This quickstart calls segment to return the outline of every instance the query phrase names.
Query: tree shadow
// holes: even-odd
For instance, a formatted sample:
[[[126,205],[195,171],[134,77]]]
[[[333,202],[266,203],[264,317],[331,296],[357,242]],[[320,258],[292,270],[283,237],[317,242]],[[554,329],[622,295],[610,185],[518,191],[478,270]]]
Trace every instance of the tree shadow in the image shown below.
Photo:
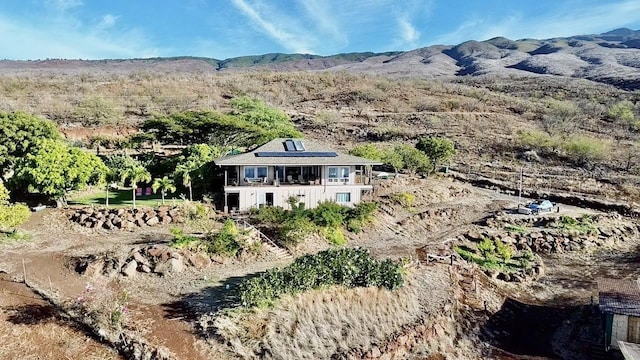
[[[536,356],[554,359],[563,358],[555,353],[552,344],[561,341],[563,349],[570,349],[575,358],[589,358],[591,347],[600,341],[602,332],[600,315],[596,307],[585,305],[560,307],[544,305],[530,305],[508,298],[503,304],[500,310],[493,314],[481,328],[481,339],[502,350],[522,356]],[[564,334],[559,340],[557,337],[559,333]]]
[[[51,305],[33,304],[27,304],[8,308],[9,315],[6,319],[14,325],[33,325],[60,320],[57,318],[55,309]]]
[[[205,288],[198,292],[189,294],[178,300],[173,302],[167,303],[160,305],[165,309],[165,318],[180,318],[192,321],[198,320],[203,314],[214,313],[237,307],[242,305],[240,300],[239,285],[245,280],[259,276],[263,272],[257,272],[240,276],[230,277],[224,280],[224,282],[218,285]]]

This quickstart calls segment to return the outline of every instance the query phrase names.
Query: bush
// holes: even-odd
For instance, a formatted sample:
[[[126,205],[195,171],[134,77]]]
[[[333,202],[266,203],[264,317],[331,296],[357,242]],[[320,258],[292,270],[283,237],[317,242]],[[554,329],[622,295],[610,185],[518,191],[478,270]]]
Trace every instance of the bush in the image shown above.
[[[31,211],[26,205],[20,204],[15,204],[13,205],[0,205],[0,231],[14,232],[16,227],[24,223],[29,219],[31,215]]]
[[[391,200],[396,203],[406,208],[408,208],[412,207],[415,201],[416,197],[413,193],[407,192],[396,192],[391,195]]]
[[[326,227],[337,227],[342,226],[345,222],[345,215],[349,209],[332,201],[326,201],[319,204],[316,208],[312,210],[311,216],[314,223],[319,226]]]
[[[279,241],[282,246],[289,248],[291,248],[299,244],[316,231],[316,226],[306,217],[293,217],[285,220],[279,231]]]
[[[209,236],[207,240],[206,248],[209,253],[232,257],[236,255],[238,251],[242,248],[242,244],[238,240],[239,232],[233,220],[226,220],[222,228],[219,232]]]
[[[578,165],[591,165],[592,162],[605,159],[610,150],[609,143],[604,141],[586,136],[575,136],[568,140],[564,147],[568,157],[575,163]]]
[[[173,239],[170,246],[180,249],[192,249],[201,242],[199,240],[197,237],[186,235],[184,235],[183,230],[178,228],[171,228],[170,231],[173,235]]]
[[[337,246],[342,246],[347,244],[347,240],[340,227],[324,227],[321,232],[324,237],[330,243]]]
[[[197,202],[185,201],[181,207],[182,214],[188,219],[193,220],[198,220],[205,219],[208,215],[209,210],[208,207],[201,203]]]
[[[298,258],[290,265],[280,270],[274,269],[268,271],[257,277],[245,280],[240,284],[239,291],[240,298],[244,306],[269,306],[277,299],[286,294],[293,294],[321,287],[337,285],[350,288],[374,286],[386,288],[392,290],[402,286],[404,282],[402,266],[388,259],[383,261],[373,259],[366,249],[335,249],[323,251],[313,255],[306,255]]]
[[[543,153],[552,153],[557,151],[561,146],[562,141],[559,137],[550,135],[548,133],[541,131],[531,130],[533,131],[523,131],[519,133],[521,144],[525,147],[530,149],[539,151]]]
[[[286,218],[286,211],[281,207],[268,206],[257,209],[253,215],[258,222],[262,224],[279,224],[283,222]]]

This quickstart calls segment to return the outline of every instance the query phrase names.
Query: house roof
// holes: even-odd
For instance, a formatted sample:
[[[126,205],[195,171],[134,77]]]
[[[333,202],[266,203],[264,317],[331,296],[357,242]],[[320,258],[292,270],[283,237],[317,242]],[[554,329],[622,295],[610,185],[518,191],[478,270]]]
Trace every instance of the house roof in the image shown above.
[[[229,155],[215,160],[215,164],[219,166],[254,165],[281,166],[291,166],[330,165],[382,165],[379,162],[356,156],[340,153],[312,140],[300,139],[277,138],[249,152],[235,155]],[[304,150],[287,150],[286,141],[302,142]]]
[[[640,317],[640,287],[637,280],[602,279],[598,279],[599,305],[602,312],[625,315],[636,316]]]

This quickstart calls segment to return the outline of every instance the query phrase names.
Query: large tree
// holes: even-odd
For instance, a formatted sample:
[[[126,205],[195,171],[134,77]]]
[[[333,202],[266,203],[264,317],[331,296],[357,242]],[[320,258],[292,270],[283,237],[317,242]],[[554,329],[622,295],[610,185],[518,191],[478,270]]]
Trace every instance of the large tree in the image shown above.
[[[426,154],[432,165],[432,171],[436,171],[438,165],[450,160],[456,152],[453,142],[446,138],[428,136],[420,139],[416,145],[416,148]]]
[[[65,142],[54,140],[43,140],[35,145],[35,149],[17,162],[15,176],[10,180],[15,184],[24,188],[29,191],[33,191],[53,197],[59,205],[65,202],[64,198],[67,192],[81,189],[88,185],[96,184],[102,181],[107,168],[97,156],[84,152],[77,148],[69,147]]]
[[[197,144],[185,148],[179,160],[179,164],[174,171],[174,177],[181,179],[184,186],[188,187],[189,191],[189,199],[193,201],[193,195],[192,182],[194,178],[198,180],[204,180],[205,167],[213,162],[213,160],[221,156],[222,154],[219,148],[205,144]]]
[[[0,177],[6,181],[18,160],[24,158],[26,154],[35,148],[35,144],[39,141],[48,139],[53,140],[58,140],[61,138],[55,123],[21,112],[8,113],[4,112],[0,112]]]

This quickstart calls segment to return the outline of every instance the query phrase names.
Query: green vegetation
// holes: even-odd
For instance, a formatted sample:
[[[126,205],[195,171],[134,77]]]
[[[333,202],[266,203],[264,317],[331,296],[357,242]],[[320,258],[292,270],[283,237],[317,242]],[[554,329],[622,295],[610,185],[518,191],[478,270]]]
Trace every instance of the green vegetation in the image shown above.
[[[165,204],[165,195],[168,193],[172,193],[176,191],[176,188],[173,181],[166,176],[162,178],[156,178],[152,185],[152,189],[155,194],[159,189],[161,194],[162,204]]]
[[[78,196],[74,196],[69,199],[69,204],[80,205],[102,205],[106,203],[105,193],[102,191],[94,191],[87,193],[83,193]],[[108,202],[109,206],[118,207],[129,207],[133,205],[133,193],[129,190],[113,190],[108,192]],[[156,194],[148,196],[146,195],[136,196],[136,205],[138,206],[155,207],[161,204],[161,197]],[[181,203],[184,201],[180,199],[179,202]],[[174,203],[176,200],[172,200]]]
[[[524,252],[520,254],[514,254],[512,247],[497,239],[485,238],[477,244],[475,249],[465,246],[456,246],[455,250],[464,260],[478,264],[482,269],[490,271],[495,270],[507,273],[517,272],[530,267],[533,254],[529,252]]]
[[[335,249],[323,251],[314,255],[306,255],[298,258],[290,265],[282,269],[272,269],[267,271],[260,276],[243,281],[240,286],[240,298],[244,306],[249,307],[257,306],[262,307],[270,306],[280,297],[323,287],[334,286],[343,286],[348,288],[376,286],[392,290],[401,287],[404,283],[402,266],[388,259],[383,261],[373,259],[366,249],[354,248],[356,249]]]
[[[35,148],[17,163],[16,172],[10,181],[17,186],[28,186],[29,190],[38,192],[64,202],[64,196],[69,191],[82,189],[88,185],[97,184],[103,181],[107,168],[99,158],[94,155],[86,153],[77,148],[68,147],[65,143],[55,140],[43,140],[35,145]]]
[[[377,204],[373,202],[362,202],[352,207],[343,206],[331,201],[322,202],[314,209],[304,209],[304,203],[299,203],[296,198],[290,199],[291,210],[287,210],[277,207],[267,207],[256,209],[252,212],[252,218],[262,224],[276,228],[278,235],[278,242],[283,246],[290,248],[302,243],[305,239],[317,231],[327,239],[327,241],[335,245],[345,245],[346,241],[342,228],[346,228],[349,232],[359,233],[365,225],[373,221],[373,214],[377,208]]]
[[[391,150],[386,150],[383,160],[386,164],[394,168],[394,171],[397,173],[399,169],[405,169],[411,174],[415,174],[418,172],[428,172],[432,167],[429,158],[422,152],[410,145],[403,144],[397,145]]]
[[[206,111],[190,111],[158,117],[145,121],[142,126],[142,132],[154,135],[156,140],[164,144],[209,144],[220,147],[244,147],[262,144],[278,137],[301,137],[301,133],[297,131],[288,116],[280,110],[269,107],[262,101],[246,97],[240,97],[231,100],[232,111],[228,114]]]
[[[352,155],[361,157],[375,161],[383,161],[384,155],[385,155],[383,151],[379,149],[376,145],[372,144],[364,144],[354,147],[349,153]]]
[[[41,119],[35,116],[27,114],[23,112],[16,112],[12,113],[0,112],[0,132],[1,136],[0,147],[0,176],[4,181],[8,180],[6,176],[12,170],[19,159],[23,159],[27,154],[31,152],[37,143],[46,140],[60,140],[61,137],[54,122]]]
[[[137,185],[142,182],[151,182],[151,175],[149,171],[145,168],[141,166],[133,166],[135,167],[130,167],[124,170],[121,175],[121,180],[124,184],[128,180],[131,188],[132,196],[132,204],[133,208],[136,208],[136,193]]]
[[[551,135],[545,132],[539,131],[524,131],[519,133],[521,144],[527,148],[535,150],[544,155],[559,155],[562,150],[565,157],[576,165],[581,166],[590,167],[595,162],[605,160],[611,150],[610,143],[606,141],[592,137],[579,135],[563,137]]]
[[[215,232],[211,232],[202,237],[198,237],[190,235],[185,235],[182,229],[176,228],[171,229],[173,239],[170,246],[180,249],[187,249],[197,251],[202,251],[211,254],[219,255],[227,257],[235,257],[240,249],[247,248],[255,250],[256,246],[253,244],[247,244],[242,233],[237,228],[234,220],[226,220],[220,230]]]
[[[445,138],[428,136],[420,139],[416,145],[416,148],[426,154],[430,161],[433,167],[432,172],[437,170],[438,165],[451,160],[451,158],[455,155],[456,151],[453,142],[450,140]]]
[[[5,235],[9,237],[17,235],[16,227],[22,224],[28,220],[31,214],[30,210],[27,206],[20,204],[9,204],[9,191],[5,188],[4,184],[0,181],[0,232],[5,233]]]
[[[640,130],[640,122],[637,118],[634,111],[634,104],[627,100],[623,100],[612,105],[609,109],[607,113],[607,117],[613,121],[620,122],[624,124],[628,124],[632,129],[636,130]]]
[[[561,216],[556,222],[555,224],[557,228],[564,231],[568,233],[583,235],[596,234],[598,233],[598,228],[594,225],[592,216],[588,214],[585,214],[577,219],[566,215]]]
[[[173,176],[181,180],[183,185],[189,189],[189,200],[193,201],[193,194],[192,183],[194,178],[201,182],[204,182],[207,174],[207,166],[212,164],[213,160],[223,155],[219,148],[205,144],[194,144],[184,149],[182,153],[177,160],[178,164],[173,172]]]
[[[406,192],[398,192],[391,194],[391,200],[396,203],[408,209],[412,207],[416,199],[416,196],[412,193],[408,192],[404,191]]]
[[[178,228],[171,228],[170,231],[173,236],[173,238],[171,242],[171,246],[178,249],[182,249],[197,250],[198,246],[200,243],[200,239],[197,237],[189,235],[185,235],[183,230]]]
[[[578,108],[574,102],[566,100],[547,99],[547,107],[544,115],[543,116],[543,123],[547,132],[554,135],[558,135],[563,138],[568,136],[578,127],[577,120],[580,114]]]
[[[505,226],[505,230],[511,232],[522,234],[525,234],[530,232],[529,228],[525,227],[526,226],[509,224]]]

